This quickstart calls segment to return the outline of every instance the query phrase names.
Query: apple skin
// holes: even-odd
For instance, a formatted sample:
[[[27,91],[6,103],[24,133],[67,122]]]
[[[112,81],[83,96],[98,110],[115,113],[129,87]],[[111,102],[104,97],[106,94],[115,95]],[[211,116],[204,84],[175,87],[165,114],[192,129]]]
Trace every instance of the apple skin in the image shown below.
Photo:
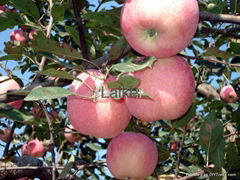
[[[0,140],[1,140],[6,143],[9,141],[10,135],[11,130],[9,129],[4,129],[3,132],[3,134],[0,134]]]
[[[35,35],[37,31],[35,30],[31,30],[28,35],[29,39],[32,40],[34,39],[34,35]]]
[[[64,129],[64,136],[68,142],[73,143],[79,141],[81,138],[82,137],[78,134],[69,133],[73,131],[74,131],[74,129],[72,125],[69,126]]]
[[[27,144],[24,144],[21,149],[21,152],[22,156],[27,155],[28,155],[28,153]]]
[[[14,41],[19,41],[20,43],[20,45],[24,45],[25,44],[27,39],[26,38],[23,31],[19,29],[20,30],[15,30],[11,32],[10,37],[11,40]]]
[[[113,138],[108,145],[106,157],[107,162],[107,166],[114,177],[119,179],[123,179],[129,177],[133,179],[144,179],[152,174],[157,164],[158,160],[158,153],[157,148],[153,141],[148,137],[141,133],[128,132],[124,132],[118,136]]]
[[[5,12],[9,10],[5,7],[7,6],[2,5],[4,6],[0,6],[0,14]]]
[[[127,126],[131,118],[130,114],[123,99],[121,100],[115,100],[111,98],[102,98],[98,93],[99,97],[94,101],[90,99],[84,99],[80,97],[76,96],[68,96],[67,101],[67,110],[70,121],[74,128],[80,133],[86,135],[93,136],[101,138],[111,138],[120,134]],[[105,83],[103,79],[106,76],[96,70],[91,69],[86,72],[80,73],[77,77],[82,80],[82,82],[75,80],[71,83],[70,90],[83,96],[92,96],[93,94],[87,86],[89,86],[93,89],[99,88],[103,86],[105,90],[107,89],[106,82],[115,80],[114,76],[109,76]]]
[[[121,14],[121,27],[123,34],[130,45],[134,49],[141,54],[148,56],[154,56],[158,58],[167,57],[175,55],[184,49],[189,44],[193,37],[196,31],[198,25],[199,17],[199,13],[198,2],[194,0],[126,0],[123,7]]]
[[[239,99],[237,94],[234,89],[231,85],[226,85],[228,86],[224,86],[221,90],[220,93],[220,97],[226,102],[230,103],[234,103],[235,102]]]
[[[126,97],[126,103],[129,110],[132,115],[141,120],[149,122],[159,120],[173,120],[178,118],[185,114],[188,110],[192,103],[195,89],[195,82],[193,73],[190,66],[188,64],[182,57],[178,56],[173,56],[173,57],[158,59],[156,60],[151,69],[149,68],[139,71],[132,73],[134,77],[140,79],[141,81],[138,87],[148,94],[153,99],[145,98],[134,98]]]
[[[37,140],[39,139],[35,139],[30,141],[29,141],[27,145],[27,149],[28,155],[36,158],[41,157],[45,154],[45,149],[43,144],[42,141]]]
[[[10,79],[8,78],[10,77],[4,76],[0,76],[0,90],[0,94],[1,94],[5,93],[10,90],[17,90],[21,88],[17,82],[13,79]],[[9,105],[16,109],[20,109],[23,103],[23,100],[16,100],[18,101],[14,101],[7,103]],[[8,79],[10,80],[7,80],[6,79]],[[2,82],[1,81],[3,81],[5,82]],[[5,80],[6,80],[7,81],[4,81]]]

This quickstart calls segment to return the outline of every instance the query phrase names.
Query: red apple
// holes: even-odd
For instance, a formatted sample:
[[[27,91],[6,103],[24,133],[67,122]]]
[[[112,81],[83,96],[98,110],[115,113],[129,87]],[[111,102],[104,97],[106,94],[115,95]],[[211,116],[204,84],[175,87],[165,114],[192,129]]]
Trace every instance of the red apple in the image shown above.
[[[133,73],[133,75],[141,80],[140,84],[138,87],[148,94],[152,98],[134,98],[126,97],[126,103],[129,110],[132,115],[141,120],[149,122],[157,120],[172,120],[176,119],[180,117],[186,113],[192,103],[195,89],[195,83],[194,76],[192,72],[191,68],[188,64],[182,57],[178,56],[172,56],[174,57],[165,58],[156,60],[152,68],[149,68]]]
[[[3,94],[10,90],[17,90],[21,88],[17,82],[13,79],[9,79],[9,77],[5,76],[0,76],[0,94]],[[23,101],[24,100],[16,100],[18,101],[9,102],[8,105],[9,105],[16,109],[20,109],[22,105]],[[5,80],[8,79],[10,80]]]
[[[28,35],[29,39],[32,40],[34,39],[34,35],[35,35],[37,31],[35,30],[31,30]]]
[[[11,40],[14,41],[19,41],[21,45],[24,45],[26,42],[26,38],[23,31],[19,29],[20,30],[15,30],[11,32],[10,37]]]
[[[118,136],[113,138],[108,145],[106,158],[107,160],[107,166],[114,177],[119,179],[123,179],[129,177],[133,179],[142,179],[142,180],[146,178],[152,174],[157,164],[158,160],[158,153],[157,148],[153,141],[145,135],[140,133],[126,132],[127,133],[122,133]]]
[[[231,103],[235,102],[239,99],[237,94],[234,89],[231,85],[226,85],[228,86],[224,86],[221,90],[220,93],[220,97],[225,101],[229,103]]]
[[[74,133],[75,130],[74,129],[72,125],[69,126],[64,129],[64,136],[68,142],[73,143],[79,141],[81,137],[79,134]]]
[[[18,180],[28,180],[28,178],[26,177],[21,177],[23,178],[18,178]]]
[[[21,152],[22,156],[27,155],[28,155],[28,153],[27,144],[24,144],[21,149]]]
[[[3,134],[0,134],[0,140],[1,140],[6,143],[9,141],[10,135],[11,130],[9,129],[5,129],[1,131],[3,131]]]
[[[127,126],[131,118],[131,116],[123,100],[115,100],[111,98],[102,97],[100,92],[101,86],[106,90],[108,89],[104,80],[105,75],[104,75],[96,70],[87,70],[87,72],[80,73],[77,77],[82,81],[74,80],[71,85],[69,89],[73,92],[82,96],[88,96],[88,97],[96,95],[96,100],[88,99],[76,96],[69,96],[67,99],[67,110],[70,121],[73,126],[79,133],[92,136],[103,138],[111,138],[121,133]],[[114,76],[110,76],[106,81],[110,81],[115,80]]]
[[[39,139],[36,139],[29,141],[27,145],[27,151],[29,156],[36,157],[36,158],[38,157],[42,157],[45,153],[45,149],[42,141],[37,140]]]
[[[172,142],[170,143],[170,147],[169,147],[171,151],[176,151],[178,148],[178,142],[174,141],[176,142]]]
[[[134,49],[138,52],[146,56],[154,56],[158,58],[163,57],[167,57],[172,56],[178,53],[188,46],[194,35],[198,26],[199,14],[198,2],[194,0],[130,0],[125,0],[124,6],[123,6],[121,14],[121,26],[123,34],[130,45]]]
[[[0,14],[5,12],[9,10],[5,7],[7,6],[2,5],[4,6],[0,6]]]

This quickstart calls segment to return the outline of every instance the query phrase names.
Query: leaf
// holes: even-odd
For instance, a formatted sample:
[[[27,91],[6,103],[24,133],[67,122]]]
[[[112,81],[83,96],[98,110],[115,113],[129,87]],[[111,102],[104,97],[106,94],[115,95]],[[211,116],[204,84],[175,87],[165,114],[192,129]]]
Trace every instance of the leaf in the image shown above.
[[[237,54],[234,54],[226,51],[222,51],[217,48],[219,47],[211,47],[209,48],[205,51],[203,55],[206,56],[212,56],[216,57],[216,56],[221,58],[225,60],[226,60],[233,57],[237,56]]]
[[[59,87],[45,87],[41,88],[33,89],[24,100],[27,101],[32,101],[45,100],[49,100],[59,98],[66,97],[70,95],[75,95],[72,91]]]
[[[64,3],[65,4],[57,2],[55,3],[54,4],[52,8],[52,15],[55,22],[64,20],[64,18],[65,10],[66,10],[64,5],[67,5]]]
[[[70,162],[66,164],[63,169],[61,173],[58,178],[60,178],[58,179],[64,178],[68,175],[72,168],[74,164],[74,162]]]
[[[0,61],[9,60],[21,60],[22,58],[23,57],[19,54],[11,54],[9,55],[1,56],[0,59]]]
[[[80,46],[79,37],[77,29],[74,27],[69,26],[65,26],[66,33],[67,32],[68,32],[72,38],[73,41]]]
[[[170,154],[168,150],[167,151],[167,147],[163,144],[161,143],[157,143],[158,155],[158,160],[162,162],[168,159]]]
[[[31,46],[35,51],[40,52],[48,52],[56,55],[62,58],[67,58],[65,59],[73,60],[82,59],[82,55],[78,51],[67,44],[65,43],[60,43],[54,40],[45,38],[43,37],[39,37],[35,36],[35,39],[32,41]]]
[[[71,75],[66,71],[57,70],[52,68],[51,68],[49,69],[48,69],[44,71],[37,71],[38,74],[49,76],[61,78],[66,79],[74,80],[78,80],[78,78],[75,78],[77,77]]]
[[[0,103],[0,109],[9,110],[13,109],[13,107],[5,103]]]
[[[190,120],[196,115],[196,106],[197,105],[193,104],[192,105],[188,111],[187,113],[186,113],[180,118],[172,122],[173,124],[171,125],[175,128],[183,127],[187,125]]]
[[[37,7],[33,1],[31,0],[20,0],[22,1],[16,0],[11,0],[12,3],[15,8],[18,9],[28,15],[36,19],[39,19],[40,17],[40,15]]]
[[[136,64],[129,61],[128,62],[120,63],[116,64],[112,66],[112,70],[113,70],[124,73],[129,72],[133,72],[141,70],[146,68],[149,67],[151,68],[152,67],[154,62],[155,62],[156,58],[152,57],[150,57],[142,64]]]
[[[129,89],[133,88],[136,88],[140,82],[140,81],[139,79],[132,76],[126,75],[122,75],[118,78],[118,82],[123,85],[123,88],[131,88]]]
[[[23,47],[19,46],[15,46],[10,42],[5,42],[7,43],[3,43],[5,44],[4,51],[6,53],[9,55],[19,56],[20,59],[22,56],[23,51]]]
[[[4,13],[0,13],[0,21],[1,23],[0,28],[0,32],[1,32],[9,28],[12,28],[17,25],[24,25],[25,23],[25,22],[22,17],[19,13],[11,12],[6,12]]]
[[[86,145],[91,149],[95,151],[99,151],[102,150],[102,147],[93,143],[87,143]]]
[[[216,115],[213,113],[211,113],[205,117],[205,122],[203,123],[202,124],[200,128],[200,143],[204,150],[208,152],[208,153],[215,152],[219,144],[223,137],[223,126],[222,122],[216,119]]]
[[[231,168],[232,169],[239,169],[240,167],[240,159],[238,150],[237,146],[235,142],[231,142],[227,145],[226,152],[226,159],[227,167]]]
[[[217,142],[216,146],[217,144],[217,146],[215,150],[215,151],[210,152],[209,156],[212,161],[213,161],[217,168],[218,167],[223,167],[224,165],[224,155],[225,141],[223,137],[219,142]]]
[[[123,37],[121,37],[111,48],[109,52],[109,56],[111,60],[114,60],[119,58],[119,56],[120,58],[123,52],[127,46],[127,42],[125,38]]]

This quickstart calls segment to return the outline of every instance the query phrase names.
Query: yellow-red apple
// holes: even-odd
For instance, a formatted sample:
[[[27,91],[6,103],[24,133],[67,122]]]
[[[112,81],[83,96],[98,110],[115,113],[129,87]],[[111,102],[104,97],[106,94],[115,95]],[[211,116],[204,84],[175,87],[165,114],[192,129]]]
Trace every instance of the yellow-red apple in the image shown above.
[[[45,153],[45,149],[42,141],[37,140],[39,139],[36,139],[29,141],[27,145],[27,152],[29,156],[36,157],[36,158],[38,157],[42,157]]]
[[[140,133],[126,132],[121,134],[118,136],[113,138],[108,145],[106,158],[107,160],[107,166],[114,177],[119,179],[123,179],[128,177],[134,179],[139,179],[143,180],[152,174],[157,164],[158,160],[158,154],[157,147],[151,139],[145,135]]]
[[[235,102],[239,99],[237,94],[233,87],[230,85],[226,85],[228,86],[224,86],[221,90],[220,93],[220,97],[225,101],[229,103],[231,103]]]
[[[158,59],[155,62],[152,68],[148,68],[140,71],[134,72],[133,75],[141,80],[141,81],[138,87],[148,94],[152,98],[136,98],[126,97],[126,103],[129,110],[132,115],[141,120],[150,122],[157,120],[172,120],[176,119],[180,117],[186,113],[192,103],[195,89],[195,82],[193,73],[190,66],[188,64],[182,57],[178,56],[173,56],[173,57]]]
[[[4,76],[0,76],[0,94],[3,94],[10,90],[16,90],[20,89],[20,87],[18,83],[13,79],[8,78],[10,77]],[[21,105],[22,107],[23,100],[16,100],[18,101],[9,102],[8,105],[9,105],[16,109],[20,109]]]
[[[28,153],[27,144],[24,144],[21,149],[21,152],[22,156],[27,155],[28,155]]]
[[[123,6],[121,14],[121,26],[123,34],[130,45],[134,49],[138,52],[146,56],[154,56],[158,58],[163,57],[167,57],[172,56],[178,53],[188,46],[194,35],[198,26],[199,14],[198,2],[195,0],[125,0],[124,6]]]
[[[31,30],[28,35],[29,39],[32,40],[34,39],[34,35],[35,35],[37,31],[35,30]]]
[[[20,45],[24,45],[25,44],[27,39],[26,38],[24,34],[23,30],[22,30],[18,29],[20,30],[15,30],[11,32],[10,37],[11,40],[14,41],[19,41],[20,43]]]
[[[68,96],[67,101],[67,110],[70,121],[73,126],[79,133],[92,136],[103,138],[111,138],[121,133],[127,126],[131,118],[131,116],[123,100],[115,100],[109,97],[103,97],[100,91],[102,89],[107,90],[106,82],[109,81],[115,80],[114,76],[110,76],[104,81],[105,75],[96,70],[87,70],[87,72],[80,73],[77,77],[82,81],[74,80],[70,86],[70,90],[79,95],[79,96],[73,96]],[[81,96],[86,96],[90,97],[94,97],[94,99],[88,99]]]
[[[73,143],[79,141],[81,137],[78,133],[74,133],[75,130],[74,129],[72,125],[69,126],[64,129],[64,136],[68,142]]]
[[[0,6],[0,14],[5,12],[9,10],[5,7],[7,6],[2,5],[4,6]]]

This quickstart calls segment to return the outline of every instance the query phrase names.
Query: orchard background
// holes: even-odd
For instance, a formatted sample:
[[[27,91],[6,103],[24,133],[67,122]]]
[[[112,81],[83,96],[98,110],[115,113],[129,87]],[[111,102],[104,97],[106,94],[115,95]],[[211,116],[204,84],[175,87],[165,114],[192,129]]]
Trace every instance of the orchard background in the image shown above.
[[[105,158],[106,154],[106,149],[110,140],[81,135],[81,139],[74,143],[67,142],[64,136],[64,128],[70,123],[66,111],[66,98],[70,93],[68,89],[71,82],[79,72],[92,68],[97,68],[105,72],[115,70],[112,74],[117,75],[130,67],[134,70],[146,68],[152,64],[151,59],[142,64],[129,64],[129,60],[141,55],[132,49],[122,37],[120,25],[120,13],[123,0],[109,1],[65,0],[1,0],[0,5],[7,5],[8,11],[0,14],[0,38],[5,40],[0,59],[0,71],[2,75],[7,75],[14,78],[23,86],[22,90],[8,92],[7,96],[1,97],[0,102],[1,129],[10,128],[12,137],[5,143],[1,141],[1,156],[0,179],[15,179],[23,177],[45,179],[113,179],[106,166]],[[168,174],[173,174],[180,179],[208,179],[240,179],[240,139],[239,135],[240,123],[240,113],[239,100],[234,103],[227,103],[221,100],[219,94],[221,87],[231,84],[239,95],[240,91],[239,81],[240,61],[240,2],[236,0],[199,0],[200,19],[197,31],[194,38],[186,49],[178,55],[185,57],[192,68],[197,85],[193,104],[187,113],[182,117],[174,121],[161,120],[150,123],[142,123],[133,117],[126,131],[140,132],[150,137],[157,144],[159,156],[157,167],[149,179],[159,179]],[[23,145],[35,138],[42,140],[47,151],[43,157],[38,159],[28,156],[22,156],[20,150]],[[10,32],[15,29],[23,29],[26,34],[35,29],[38,33],[23,46],[17,42],[9,41]],[[5,104],[12,101],[26,98],[20,110],[13,109]],[[56,87],[47,93],[43,87]],[[57,112],[56,116],[51,117],[51,112]],[[127,81],[123,83],[134,83]]]

